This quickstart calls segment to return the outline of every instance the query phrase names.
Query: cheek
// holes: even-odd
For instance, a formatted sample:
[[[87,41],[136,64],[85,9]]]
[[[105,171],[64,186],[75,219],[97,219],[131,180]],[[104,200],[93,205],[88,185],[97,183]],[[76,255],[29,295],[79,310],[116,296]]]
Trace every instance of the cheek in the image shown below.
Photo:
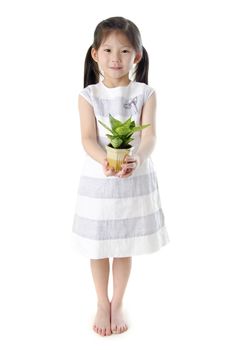
[[[127,60],[129,65],[133,65],[134,61],[134,57],[132,56],[127,59],[129,60]]]
[[[108,63],[108,57],[107,57],[103,55],[103,56],[100,57],[100,61],[102,64],[106,64],[107,61]]]
[[[127,62],[127,66],[129,70],[133,65],[133,60],[131,60]]]

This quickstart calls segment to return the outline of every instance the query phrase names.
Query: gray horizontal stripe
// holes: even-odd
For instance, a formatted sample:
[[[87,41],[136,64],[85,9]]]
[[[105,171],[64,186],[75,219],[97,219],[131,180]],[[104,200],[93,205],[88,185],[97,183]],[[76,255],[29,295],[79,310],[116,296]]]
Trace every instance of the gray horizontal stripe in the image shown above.
[[[94,178],[93,177],[81,176],[79,181],[78,194],[83,195],[88,197],[101,198],[117,198],[132,197],[146,195],[154,191],[158,188],[156,176],[154,171],[147,174],[125,178],[120,178],[114,177],[106,179]]]
[[[96,240],[119,239],[124,239],[148,235],[152,234],[156,232],[164,226],[164,215],[161,207],[159,210],[152,214],[145,216],[132,218],[113,220],[93,220],[81,217],[77,215],[74,216],[73,227],[73,232],[77,234],[86,238]]]

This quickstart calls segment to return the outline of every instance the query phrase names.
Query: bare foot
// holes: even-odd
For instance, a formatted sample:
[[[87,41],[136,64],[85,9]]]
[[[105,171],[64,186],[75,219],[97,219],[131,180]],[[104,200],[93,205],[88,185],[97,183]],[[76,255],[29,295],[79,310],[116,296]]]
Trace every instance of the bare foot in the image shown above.
[[[95,319],[93,326],[93,330],[100,335],[104,336],[111,335],[110,320],[110,303],[102,304],[98,303],[97,306],[97,311]]]
[[[122,333],[128,330],[128,328],[124,320],[122,309],[122,304],[111,302],[111,329],[112,333],[116,333],[117,334]]]

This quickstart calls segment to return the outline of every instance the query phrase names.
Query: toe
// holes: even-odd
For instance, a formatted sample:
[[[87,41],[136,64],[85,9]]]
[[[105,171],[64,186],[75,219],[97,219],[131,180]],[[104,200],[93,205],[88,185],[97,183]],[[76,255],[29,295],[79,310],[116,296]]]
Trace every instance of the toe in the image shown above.
[[[112,332],[115,333],[117,332],[117,328],[116,325],[113,325],[111,328]]]
[[[128,329],[126,329],[126,325],[123,325],[122,328],[122,332],[124,332]]]
[[[111,335],[111,329],[107,328],[106,331],[106,335]]]

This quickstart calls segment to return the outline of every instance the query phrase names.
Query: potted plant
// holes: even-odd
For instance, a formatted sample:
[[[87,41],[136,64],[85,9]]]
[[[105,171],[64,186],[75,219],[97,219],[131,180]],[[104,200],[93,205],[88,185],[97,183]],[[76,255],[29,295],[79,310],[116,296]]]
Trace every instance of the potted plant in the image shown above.
[[[106,134],[110,141],[110,143],[104,147],[106,147],[107,155],[107,159],[111,168],[112,166],[117,173],[120,169],[121,171],[121,166],[126,156],[132,153],[133,147],[130,142],[134,140],[131,136],[136,132],[141,130],[151,125],[150,124],[142,125],[135,125],[135,122],[131,120],[132,116],[124,122],[116,119],[109,113],[110,125],[111,123],[111,129],[100,120],[97,121],[113,134]]]

